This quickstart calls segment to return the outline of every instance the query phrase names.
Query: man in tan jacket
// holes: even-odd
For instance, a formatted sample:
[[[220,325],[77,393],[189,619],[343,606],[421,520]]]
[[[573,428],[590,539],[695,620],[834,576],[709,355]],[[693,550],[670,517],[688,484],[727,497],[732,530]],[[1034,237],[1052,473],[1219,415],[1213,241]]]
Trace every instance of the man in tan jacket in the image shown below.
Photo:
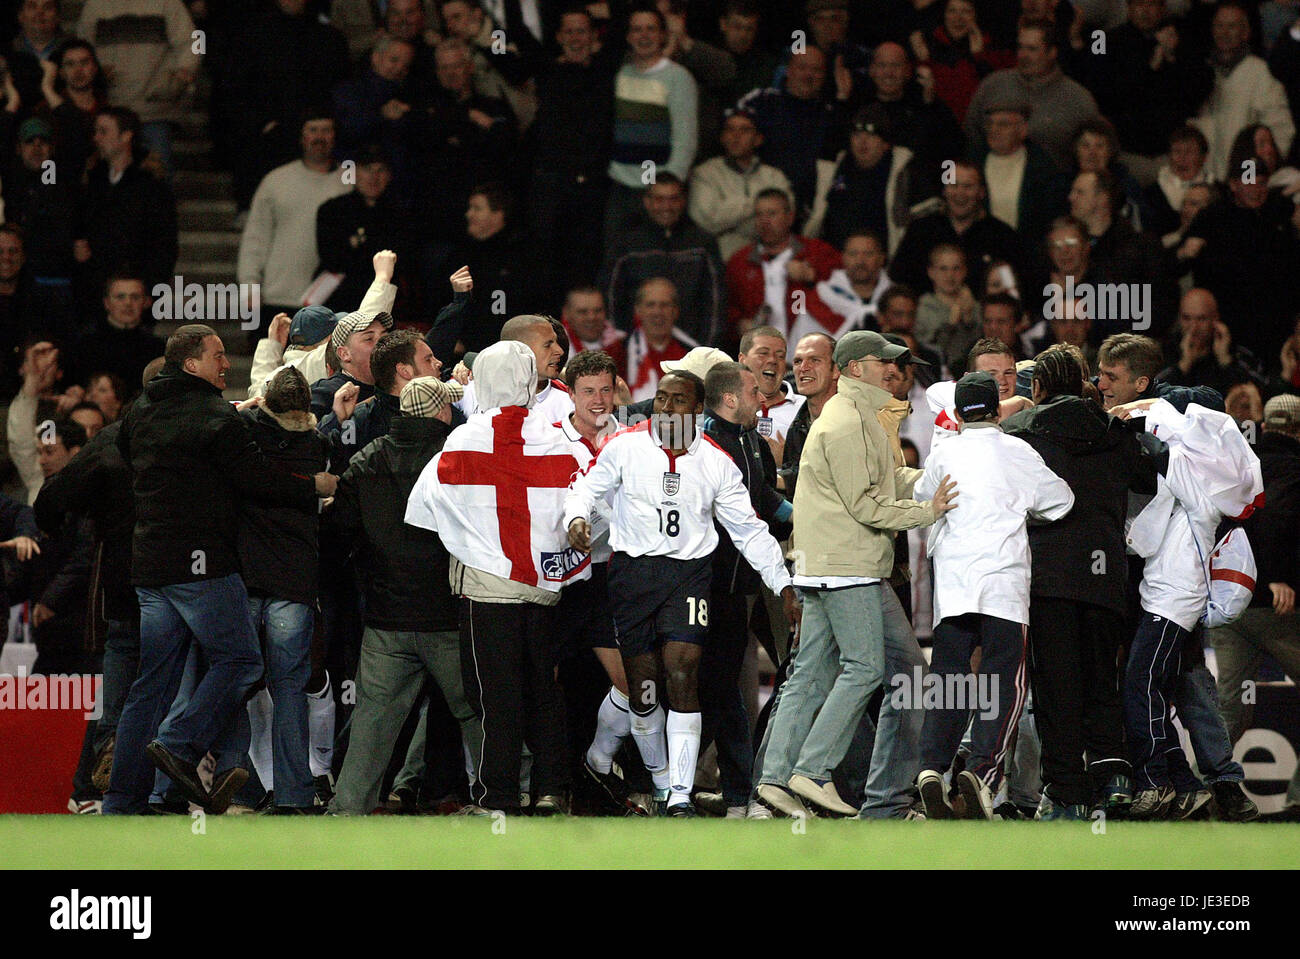
[[[911,354],[871,331],[855,331],[839,340],[833,358],[841,373],[838,391],[812,426],[802,456],[794,506],[794,582],[804,600],[801,642],[775,714],[757,792],[759,801],[781,814],[804,814],[798,795],[823,812],[851,816],[858,811],[838,797],[830,775],[846,753],[867,701],[884,677],[884,634],[881,592],[893,568],[894,532],[930,524],[957,504],[954,485],[946,476],[930,503],[898,498],[910,491],[921,473],[896,465],[890,443],[878,419],[879,410],[894,399],[882,386],[887,366]]]

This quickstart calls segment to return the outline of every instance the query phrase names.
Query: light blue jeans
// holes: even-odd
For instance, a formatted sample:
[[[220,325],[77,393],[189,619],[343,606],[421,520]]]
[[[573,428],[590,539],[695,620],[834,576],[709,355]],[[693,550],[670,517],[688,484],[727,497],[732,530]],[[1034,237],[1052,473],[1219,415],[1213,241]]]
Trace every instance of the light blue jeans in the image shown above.
[[[860,818],[891,818],[903,816],[911,805],[913,784],[920,767],[920,738],[924,720],[924,708],[896,709],[891,702],[892,683],[886,681],[877,724],[865,712],[837,776],[837,783],[844,783],[843,798],[852,805],[862,800]],[[887,679],[902,674],[912,683],[915,666],[920,666],[923,674],[927,671],[925,659],[901,604],[892,588],[882,586],[881,593],[885,671]]]
[[[868,699],[884,679],[884,632],[881,593],[889,587],[876,584],[828,590],[800,588],[803,607],[800,643],[793,661],[792,670],[772,717],[759,782],[785,786],[791,776],[797,774],[820,780],[827,779],[844,758],[860,722]]]
[[[272,739],[274,798],[277,806],[307,807],[314,805],[315,793],[309,762],[308,709],[305,689],[311,673],[310,650],[314,624],[314,609],[306,604],[260,596],[250,596],[248,603],[249,615],[254,631],[265,630],[266,685],[273,702]]]

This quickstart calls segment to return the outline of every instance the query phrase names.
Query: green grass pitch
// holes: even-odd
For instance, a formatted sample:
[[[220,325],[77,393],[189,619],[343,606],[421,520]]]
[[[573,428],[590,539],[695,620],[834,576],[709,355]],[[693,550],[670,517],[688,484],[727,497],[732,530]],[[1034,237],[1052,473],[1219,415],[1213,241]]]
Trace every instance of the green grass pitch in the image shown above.
[[[373,817],[350,819],[298,819],[263,817],[152,818],[47,816],[0,816],[0,865],[11,868],[672,868],[1209,868],[1295,868],[1300,861],[1300,824],[1106,823],[1104,835],[1089,823],[968,823],[807,821],[800,830],[790,819],[756,822],[711,820],[555,819],[452,817]]]

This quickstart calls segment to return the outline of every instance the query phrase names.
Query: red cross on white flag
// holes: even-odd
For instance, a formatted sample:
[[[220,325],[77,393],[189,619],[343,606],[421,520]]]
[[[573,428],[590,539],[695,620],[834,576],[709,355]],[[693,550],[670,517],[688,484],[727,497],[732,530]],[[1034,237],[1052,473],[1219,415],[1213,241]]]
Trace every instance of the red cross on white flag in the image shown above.
[[[541,411],[515,407],[506,407],[492,415],[476,415],[452,433],[441,452],[426,467],[409,497],[405,520],[413,525],[437,531],[449,552],[467,566],[531,586],[557,591],[566,583],[590,576],[589,557],[570,548],[562,525],[564,498],[571,479],[580,468],[562,431],[553,426]]]

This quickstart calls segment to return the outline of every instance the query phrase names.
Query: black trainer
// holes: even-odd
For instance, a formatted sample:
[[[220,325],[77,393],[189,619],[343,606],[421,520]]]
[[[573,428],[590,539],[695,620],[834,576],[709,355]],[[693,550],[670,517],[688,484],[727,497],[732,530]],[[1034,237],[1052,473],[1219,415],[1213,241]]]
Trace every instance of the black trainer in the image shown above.
[[[1259,818],[1259,810],[1255,803],[1246,796],[1239,782],[1226,781],[1212,784],[1214,800],[1222,820],[1232,822],[1248,822]]]
[[[666,815],[671,818],[696,818],[698,814],[695,806],[692,802],[689,801],[672,805],[668,805]]]

